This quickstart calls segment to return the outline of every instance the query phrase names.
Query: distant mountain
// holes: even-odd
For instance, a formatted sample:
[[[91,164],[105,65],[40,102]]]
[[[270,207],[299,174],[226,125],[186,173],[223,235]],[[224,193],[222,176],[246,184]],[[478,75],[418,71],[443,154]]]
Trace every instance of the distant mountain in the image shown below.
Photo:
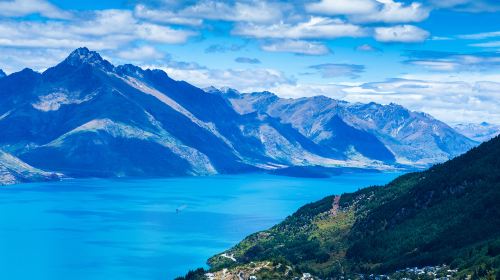
[[[362,168],[382,170],[411,167],[444,160],[464,152],[473,146],[474,142],[456,133],[452,129],[424,114],[410,112],[399,106],[350,104],[321,97],[308,99],[282,100],[270,93],[241,94],[227,90],[223,93],[213,88],[207,92],[182,81],[176,81],[160,70],[145,70],[130,64],[116,67],[88,48],[80,48],[71,53],[65,60],[40,74],[28,68],[0,79],[0,148],[30,165],[43,170],[61,173],[71,177],[180,176],[266,171],[296,167],[334,167]]]
[[[458,133],[451,127],[427,114],[418,112],[413,112],[399,105],[394,104],[384,105],[373,103],[366,104],[356,103],[352,104],[344,101],[335,100],[322,96],[317,96],[309,98],[289,99],[280,98],[269,92],[240,93],[230,88],[217,91],[228,100],[235,110],[243,114],[254,112],[270,115],[284,123],[290,124],[313,142],[332,148],[345,154],[352,149],[365,157],[386,162],[394,161],[401,164],[424,166],[444,161],[459,155],[473,147],[477,143]],[[212,88],[209,92],[218,92]]]
[[[339,196],[331,196],[305,206],[279,224],[268,230],[253,234],[231,249],[210,259],[209,263],[215,276],[224,273],[227,280],[236,275],[253,275],[261,279],[291,279],[306,272],[320,279],[362,279],[359,274],[385,274],[398,275],[392,279],[403,279],[403,274],[415,272],[409,279],[423,279],[421,274],[434,273],[430,279],[445,277],[455,279],[497,279],[500,275],[500,153],[500,137],[496,137],[463,155],[445,163],[436,165],[426,171],[403,175],[385,186],[371,187]],[[204,279],[193,277],[206,272],[198,270],[185,279]],[[424,269],[413,269],[401,270],[410,267],[427,267]]]
[[[6,76],[5,72],[1,69],[0,70],[0,78],[2,78]]]
[[[59,180],[62,176],[59,174],[51,173],[42,171],[31,166],[23,162],[17,158],[11,155],[0,150],[0,185],[7,185],[25,182],[46,181]]]
[[[479,124],[458,124],[453,126],[455,130],[475,141],[482,142],[489,140],[496,136],[500,134],[500,125],[491,124],[486,122],[483,122]]]

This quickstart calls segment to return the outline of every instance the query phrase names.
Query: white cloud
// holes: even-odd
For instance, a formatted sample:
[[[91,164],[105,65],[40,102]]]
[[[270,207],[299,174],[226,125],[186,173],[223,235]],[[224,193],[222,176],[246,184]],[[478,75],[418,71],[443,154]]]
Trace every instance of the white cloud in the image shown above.
[[[36,71],[42,71],[59,63],[68,55],[67,51],[55,49],[48,49],[42,48],[38,49],[24,48],[12,48],[0,47],[0,53],[3,53],[0,57],[0,69],[2,69],[9,73],[16,72],[24,68],[30,68]]]
[[[456,71],[459,65],[453,62],[447,61],[442,61],[422,60],[417,60],[419,61],[414,61],[410,62],[411,64],[438,71]]]
[[[39,14],[44,17],[58,19],[67,19],[71,17],[71,13],[62,10],[53,5],[47,1],[43,0],[8,0],[6,1],[0,1],[0,16],[11,17],[20,17],[29,15],[34,14]]]
[[[369,83],[358,86],[345,89],[346,94],[344,98],[349,101],[356,102],[368,102],[373,101],[386,104],[392,102],[400,104],[412,110],[421,111],[431,114],[439,119],[449,123],[466,122],[479,122],[487,120],[496,123],[500,123],[500,113],[497,108],[500,106],[500,102],[498,89],[500,84],[492,82],[477,82],[473,83],[461,81],[447,81],[396,79],[391,79],[384,82]]]
[[[192,5],[184,8],[177,12],[178,15],[186,17],[198,18],[214,20],[219,20],[241,22],[247,22],[264,23],[275,22],[281,20],[283,15],[282,11],[286,10],[290,7],[287,4],[256,0],[247,2],[241,2],[239,1],[233,4],[229,4],[225,1],[204,0]]]
[[[397,25],[399,26],[385,27],[381,27],[375,28],[375,33],[374,35],[376,40],[382,42],[391,42],[412,43],[416,43],[421,42],[427,39],[431,35],[427,31],[415,26],[411,25]]]
[[[261,48],[262,50],[270,52],[286,52],[305,55],[325,55],[331,52],[330,51],[329,48],[322,44],[317,42],[312,42],[301,40],[282,40],[284,41],[279,41],[262,45]]]
[[[135,6],[134,13],[135,17],[146,20],[162,23],[174,24],[183,25],[198,26],[203,23],[202,19],[196,18],[184,17],[173,12],[169,10],[161,9],[162,10],[156,9],[150,9],[144,5],[140,5]]]
[[[426,19],[429,15],[431,9],[424,7],[423,3],[415,2],[408,4],[391,0],[322,0],[322,1],[306,5],[306,10],[316,14],[333,15],[346,15],[351,21],[358,22],[379,22],[394,23],[419,22]]]
[[[196,33],[189,31],[182,31],[174,29],[169,27],[146,23],[141,23],[136,26],[135,34],[141,39],[153,42],[172,44],[176,44],[185,43],[189,37],[194,36]]]
[[[488,42],[472,44],[470,46],[476,47],[489,48],[500,48],[500,41],[491,41],[493,42]]]
[[[337,99],[343,99],[346,95],[345,91],[344,93],[345,86],[334,84],[321,84],[301,83],[296,84],[281,84],[267,90],[275,93],[281,97],[286,98],[294,98],[309,97],[321,95],[328,96]]]
[[[500,54],[492,53],[477,53],[463,54],[457,53],[423,52],[413,51],[408,54],[409,59],[405,61],[405,63],[419,66],[422,66],[431,70],[439,71],[460,72],[472,72],[476,71],[480,72],[493,71],[500,68]]]
[[[170,27],[139,21],[133,17],[132,12],[123,10],[106,10],[94,12],[89,18],[79,18],[69,21],[48,21],[44,22],[40,21],[0,21],[0,46],[19,47],[57,48],[70,49],[85,46],[96,50],[113,49],[117,49],[131,42],[142,40],[153,42],[172,44],[183,43],[187,41],[189,37],[196,35],[193,31],[178,29],[174,29]]]
[[[129,49],[128,49],[117,52],[117,56],[123,59],[134,61],[141,61],[150,60],[161,59],[165,57],[165,54],[162,53],[157,50],[153,47],[149,46],[143,46],[135,48]]]
[[[472,34],[462,35],[458,36],[459,38],[464,39],[476,40],[492,38],[496,37],[500,37],[500,31],[497,31],[493,32],[488,32]]]
[[[372,0],[323,0],[314,3],[310,3],[306,5],[306,10],[313,13],[329,15],[343,15],[362,14],[366,14],[374,12],[377,8],[378,4],[376,1]]]
[[[275,92],[281,97],[290,98],[308,97],[322,95],[351,102],[360,102],[364,103],[375,102],[383,104],[395,103],[400,104],[411,110],[419,111],[428,113],[439,119],[448,123],[478,123],[484,121],[500,124],[500,97],[500,83],[489,81],[463,81],[458,77],[450,79],[440,75],[435,76],[425,76],[430,80],[410,79],[391,79],[381,82],[350,84],[317,84],[311,83],[281,84],[269,90]],[[487,77],[491,80],[496,77]]]
[[[211,86],[222,87],[228,87],[236,89],[243,92],[247,92],[268,90],[279,85],[288,84],[294,84],[294,80],[285,76],[285,74],[278,70],[265,68],[241,69],[212,69],[189,63],[182,63],[172,61],[164,65],[146,65],[145,68],[155,68],[163,70],[170,76],[177,80],[184,80],[198,87],[203,88]],[[187,65],[190,67],[185,67]]]
[[[404,3],[396,2],[392,0],[376,0],[383,4],[378,10],[363,14],[355,15],[349,18],[357,22],[377,22],[396,23],[415,22],[419,22],[424,20],[428,18],[430,11],[429,9],[424,7],[421,3],[416,2],[406,5]]]
[[[300,39],[313,39],[317,38],[322,39],[329,39],[341,37],[358,37],[366,35],[366,31],[360,26],[348,23],[340,19],[334,19],[322,17],[311,17],[308,21],[295,24],[290,24],[281,22],[276,24],[267,25],[247,24],[240,24],[233,30],[233,34],[258,38],[277,38]]]
[[[362,44],[364,45],[361,45],[357,47],[356,48],[357,51],[370,52],[377,52],[381,51],[381,50],[371,45],[367,44]]]

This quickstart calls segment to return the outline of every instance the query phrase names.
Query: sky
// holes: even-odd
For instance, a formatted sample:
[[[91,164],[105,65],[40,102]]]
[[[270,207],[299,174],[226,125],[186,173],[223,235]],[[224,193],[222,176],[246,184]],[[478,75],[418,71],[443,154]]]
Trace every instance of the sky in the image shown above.
[[[173,79],[185,80],[199,87],[231,87],[242,92],[271,91],[286,99],[322,95],[351,102],[398,103],[412,110],[425,112],[450,124],[487,122],[500,124],[500,0],[305,0],[283,1],[241,0],[232,1],[206,0],[0,0],[0,68],[9,74],[27,68],[42,71],[57,64],[76,48],[84,46],[96,51],[115,65],[130,63],[146,68],[164,69]]]

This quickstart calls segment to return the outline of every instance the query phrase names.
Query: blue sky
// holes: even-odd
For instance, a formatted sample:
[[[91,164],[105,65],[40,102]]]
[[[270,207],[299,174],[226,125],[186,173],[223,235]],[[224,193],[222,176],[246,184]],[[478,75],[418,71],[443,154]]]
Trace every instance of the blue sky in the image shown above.
[[[40,0],[0,0],[0,68],[9,74],[27,67],[40,71],[56,64],[77,47],[85,46],[100,53],[114,64],[133,63],[143,67],[164,69],[172,78],[185,80],[198,86],[232,87],[244,92],[266,90],[272,91],[284,97],[323,95],[352,102],[399,103],[413,110],[424,111],[449,123],[488,121],[500,124],[500,9],[500,2],[495,0],[306,0],[284,1],[243,0],[231,1],[209,0],[155,0],[151,1],[117,0],[98,1]]]

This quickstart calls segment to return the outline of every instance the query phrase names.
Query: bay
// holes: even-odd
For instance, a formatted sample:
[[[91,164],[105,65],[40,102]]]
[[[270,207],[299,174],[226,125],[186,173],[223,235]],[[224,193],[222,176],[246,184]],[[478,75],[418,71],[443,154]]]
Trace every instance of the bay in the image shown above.
[[[329,195],[355,191],[366,186],[384,184],[402,174],[394,173],[354,173],[323,179],[296,178],[265,175],[245,175],[155,179],[92,179],[24,184],[0,188],[0,279],[36,279],[49,280],[70,279],[75,280],[126,279],[172,279],[198,267],[204,267],[208,257],[226,250],[251,233],[268,228],[282,220],[303,205]]]

